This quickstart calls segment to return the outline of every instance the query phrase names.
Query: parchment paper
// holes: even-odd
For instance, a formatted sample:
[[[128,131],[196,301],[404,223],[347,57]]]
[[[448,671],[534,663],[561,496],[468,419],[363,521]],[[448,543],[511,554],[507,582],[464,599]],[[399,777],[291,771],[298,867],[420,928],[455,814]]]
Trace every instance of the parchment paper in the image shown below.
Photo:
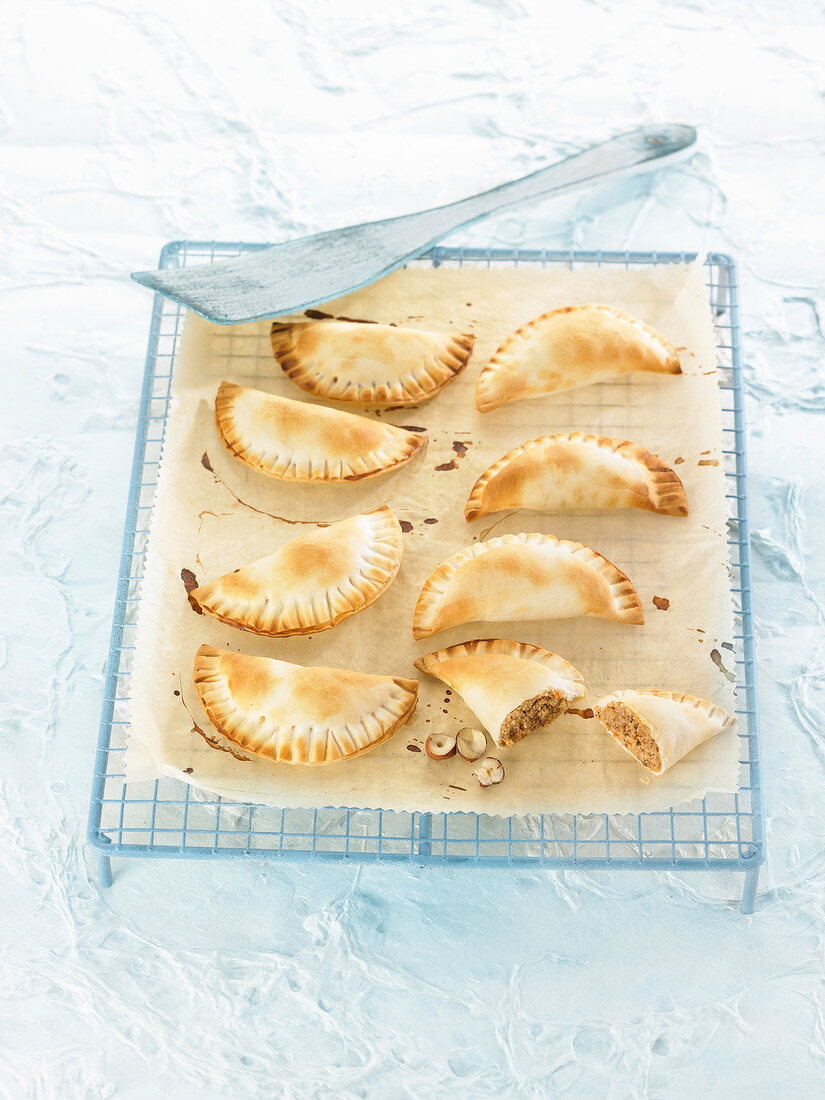
[[[611,690],[629,687],[686,691],[733,710],[735,696],[724,666],[732,669],[733,614],[727,563],[725,488],[720,458],[721,422],[714,333],[700,264],[641,270],[411,267],[323,308],[329,315],[477,334],[474,354],[465,373],[432,401],[412,408],[369,413],[400,425],[427,429],[427,452],[396,472],[353,485],[317,486],[280,482],[252,471],[225,451],[214,423],[213,400],[222,377],[300,400],[309,399],[283,375],[270,353],[267,322],[225,328],[188,315],[179,347],[141,602],[132,688],[132,720],[125,768],[129,781],[170,775],[233,799],[290,807],[344,807],[501,814],[658,811],[711,790],[732,792],[737,786],[737,739],[734,729],[706,743],[661,778],[652,777],[615,745],[596,721],[566,716],[511,749],[490,747],[506,768],[505,782],[482,790],[465,761],[433,762],[420,750],[429,732],[478,723],[459,698],[412,666],[418,655],[473,637],[502,637],[535,643],[562,655],[582,671],[592,700]],[[240,760],[207,744],[198,729],[215,736],[194,692],[192,672],[195,651],[203,643],[296,662],[421,678],[418,708],[414,718],[384,745],[353,760],[320,768]],[[406,529],[404,561],[395,583],[374,605],[328,632],[276,640],[231,628],[191,609],[179,573],[190,568],[201,583],[271,552],[309,528],[286,520],[332,521],[389,503]],[[587,543],[624,569],[639,590],[647,622],[641,628],[596,619],[462,626],[417,643],[410,634],[414,603],[424,579],[441,560],[481,537],[534,530]],[[690,513],[687,519],[630,511],[547,515],[525,512],[465,522],[462,506],[478,475],[510,448],[540,435],[577,429],[639,442],[674,466],[685,484]],[[480,369],[508,333],[548,309],[589,301],[615,304],[660,329],[679,350],[684,376],[639,375],[478,414],[473,389]]]

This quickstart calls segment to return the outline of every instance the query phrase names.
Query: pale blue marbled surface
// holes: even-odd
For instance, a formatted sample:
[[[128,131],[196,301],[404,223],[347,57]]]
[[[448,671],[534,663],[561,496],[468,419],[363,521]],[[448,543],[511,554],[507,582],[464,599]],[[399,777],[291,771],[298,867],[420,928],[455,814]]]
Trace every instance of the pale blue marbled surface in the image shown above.
[[[536,0],[456,0],[452,3],[196,3],[192,0],[99,3],[8,0],[0,66],[2,386],[0,441],[0,1094],[11,1098],[462,1097],[817,1096],[825,1089],[823,618],[825,599],[823,438],[825,91],[825,14],[814,0],[759,7],[744,0],[543,4]],[[150,301],[126,276],[153,263],[167,238],[273,240],[442,202],[529,170],[592,139],[662,117],[698,124],[702,146],[691,161],[654,175],[510,214],[464,233],[461,243],[596,248],[710,249],[734,252],[741,265],[769,849],[757,914],[738,916],[734,876],[536,874],[157,863],[121,864],[115,889],[100,892],[83,837]]]

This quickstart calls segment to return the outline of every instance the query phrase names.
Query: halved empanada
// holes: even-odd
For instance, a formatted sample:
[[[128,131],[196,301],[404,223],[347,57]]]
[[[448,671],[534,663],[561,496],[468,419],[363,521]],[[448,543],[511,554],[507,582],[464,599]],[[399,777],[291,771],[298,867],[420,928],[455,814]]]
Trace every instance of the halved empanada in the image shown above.
[[[586,694],[581,674],[563,658],[534,645],[499,639],[486,639],[466,642],[423,656],[414,663],[417,668],[436,677],[458,692],[497,743],[503,746],[513,745],[541,726],[546,726],[565,711],[571,701]]]
[[[475,337],[469,334],[436,333],[379,324],[330,320],[286,323],[274,322],[271,331],[271,343],[275,358],[287,375],[305,391],[326,399],[372,406],[408,405],[430,398],[446,386],[464,369],[471,355]]]
[[[735,718],[713,703],[687,694],[650,690],[623,690],[600,699],[593,708],[595,715],[610,734],[622,747],[650,772],[660,775],[700,744],[733,725]]]
[[[220,385],[216,399],[216,421],[223,441],[232,454],[250,466],[272,477],[287,480],[314,481],[358,481],[389,471],[410,460],[424,445],[426,437],[368,418],[302,401],[296,401],[224,381]]]
[[[465,507],[465,517],[470,521],[496,511],[522,508],[537,511],[556,512],[585,509],[636,508],[664,514],[683,516],[688,513],[683,485],[673,470],[645,448],[632,442],[575,432],[543,437],[529,441],[510,451],[488,469],[476,482]]]
[[[301,666],[274,659],[224,651],[202,644],[195,658],[194,680],[201,703],[212,724],[223,737],[245,751],[278,762],[297,764],[324,764],[357,756],[389,738],[410,718],[416,706],[418,681],[396,677],[364,674],[344,669]]]
[[[605,558],[585,545],[537,533],[520,533],[501,536],[463,549],[439,565],[425,582],[415,608],[413,630],[415,639],[425,638],[441,630],[473,621],[529,621],[586,616],[595,616],[639,625],[645,621],[638,593],[625,574]]]
[[[477,384],[476,402],[479,411],[486,412],[510,402],[593,384],[615,376],[642,371],[677,374],[682,372],[675,350],[666,338],[649,326],[628,314],[609,306],[591,304],[558,309],[538,317],[508,337],[482,371]]]
[[[225,623],[261,634],[283,636],[324,631],[372,604],[387,589],[399,570],[403,552],[403,537],[399,523],[389,507],[384,506],[370,513],[352,517],[296,538],[276,552],[189,592],[190,603]]]

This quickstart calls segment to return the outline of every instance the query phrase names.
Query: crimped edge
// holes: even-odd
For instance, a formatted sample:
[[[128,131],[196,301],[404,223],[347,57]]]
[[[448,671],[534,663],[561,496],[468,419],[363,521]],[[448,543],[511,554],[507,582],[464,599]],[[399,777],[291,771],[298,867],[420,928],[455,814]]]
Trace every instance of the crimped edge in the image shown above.
[[[425,446],[427,435],[410,433],[392,424],[380,423],[380,427],[386,430],[388,441],[395,440],[407,444],[404,452],[388,461],[381,459],[382,451],[373,451],[361,458],[374,461],[374,465],[365,470],[346,473],[327,473],[325,464],[324,470],[313,472],[310,459],[310,472],[305,474],[297,472],[298,468],[294,460],[284,464],[281,470],[255,459],[241,442],[241,431],[236,422],[233,413],[235,400],[239,392],[249,392],[277,402],[289,402],[336,416],[362,419],[353,413],[297,401],[223,380],[219,385],[215,401],[216,422],[221,440],[232,455],[252,468],[266,475],[280,480],[314,482],[354,482],[364,480],[390,471],[410,461]]]
[[[639,720],[643,721],[649,729],[651,739],[659,746],[650,722],[641,714],[634,710],[632,702],[627,699],[628,694],[656,696],[669,699],[676,702],[689,705],[700,711],[710,720],[723,719],[720,728],[715,736],[731,728],[735,723],[735,716],[711,701],[687,694],[653,689],[625,689],[600,698],[593,705],[594,716],[612,738],[637,764],[641,762],[608,728],[599,715],[599,710],[614,702],[620,702],[627,706]],[[655,770],[646,769],[657,775],[662,775],[665,769]]]
[[[661,514],[686,517],[688,511],[686,495],[681,481],[672,468],[640,444],[631,441],[595,435],[578,431],[543,436],[525,442],[509,451],[483,473],[473,486],[465,506],[465,517],[468,523],[493,511],[484,508],[484,494],[489,483],[514,460],[523,454],[549,443],[576,443],[621,453],[646,469],[648,483],[651,490],[651,504],[637,507]]]
[[[510,402],[507,400],[485,399],[484,393],[490,380],[503,365],[499,360],[509,349],[510,345],[518,339],[527,340],[532,329],[555,316],[575,311],[590,310],[606,312],[642,330],[659,343],[671,367],[659,373],[682,374],[677,353],[671,343],[658,331],[632,315],[609,305],[594,303],[584,304],[564,307],[544,313],[517,329],[505,339],[482,370],[476,383],[476,407],[481,412],[488,412]]]
[[[202,668],[199,675],[199,662],[223,657],[225,652],[207,644],[199,646],[195,659],[193,674],[197,694],[203,710],[218,733],[225,741],[258,759],[265,759],[273,763],[310,766],[319,766],[351,759],[375,748],[393,736],[411,717],[417,705],[418,681],[400,677],[385,676],[407,695],[403,711],[395,717],[395,721],[374,740],[353,752],[343,752],[334,730],[326,729],[325,757],[321,760],[282,758],[270,753],[255,751],[236,738],[224,724],[204,697],[202,685],[207,682],[213,683],[219,679],[225,683],[225,678],[217,671],[210,677]],[[233,653],[234,656],[249,657],[253,655]],[[232,698],[226,689],[226,698]],[[323,671],[340,671],[326,668]]]
[[[458,656],[471,656],[489,654],[498,654],[535,662],[543,665],[582,689],[572,697],[577,698],[585,694],[585,687],[582,675],[575,667],[559,655],[532,644],[497,638],[470,640],[423,655],[414,662],[415,667],[421,671],[441,679],[436,668],[442,662]]]
[[[377,407],[413,405],[433,397],[454,380],[467,366],[473,351],[475,336],[469,333],[437,333],[426,330],[393,328],[394,332],[409,332],[442,339],[444,344],[440,359],[430,366],[423,365],[416,371],[409,371],[390,384],[384,383],[367,384],[351,382],[345,384],[339,376],[332,380],[320,370],[311,371],[300,363],[296,355],[294,344],[289,338],[293,329],[330,325],[329,321],[276,322],[271,325],[270,341],[274,357],[286,375],[300,388],[311,395],[344,403]],[[348,324],[364,326],[363,322],[334,322],[340,324]],[[370,328],[385,328],[390,326],[368,324]]]
[[[570,548],[570,553],[590,566],[607,581],[616,611],[615,620],[642,626],[644,619],[642,605],[634,585],[620,569],[601,554],[582,544],[535,532],[523,533],[507,534],[465,548],[445,560],[435,568],[424,583],[416,603],[413,620],[413,635],[416,641],[429,636],[449,626],[431,629],[438,603],[451,579],[465,564],[495,547],[509,544],[536,545],[551,543]]]
[[[381,518],[380,525],[372,530],[364,551],[374,549],[380,545],[385,546],[392,563],[381,580],[367,596],[358,591],[359,602],[330,615],[328,619],[316,621],[310,624],[301,624],[270,629],[262,629],[245,619],[223,613],[203,602],[198,593],[230,574],[224,574],[208,584],[200,586],[189,593],[189,601],[211,616],[227,625],[263,636],[285,637],[318,633],[336,626],[347,618],[366,609],[387,591],[397,575],[402,561],[404,545],[402,531],[396,516],[388,505],[384,505],[375,510],[342,520],[337,523],[345,523],[352,519],[371,517]],[[342,587],[354,587],[353,577],[361,574],[349,575],[338,587],[338,595],[343,599]],[[327,607],[331,609],[329,590],[325,590],[327,595]],[[294,620],[296,609],[290,608],[289,617]],[[295,543],[308,536],[304,535],[290,541]],[[288,617],[285,612],[280,621],[284,621]],[[249,562],[247,567],[257,563]]]

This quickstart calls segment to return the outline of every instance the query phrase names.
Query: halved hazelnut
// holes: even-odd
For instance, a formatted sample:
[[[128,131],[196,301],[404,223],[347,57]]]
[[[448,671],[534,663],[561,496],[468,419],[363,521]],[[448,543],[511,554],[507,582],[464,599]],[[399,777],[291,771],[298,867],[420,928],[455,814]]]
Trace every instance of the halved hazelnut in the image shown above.
[[[433,733],[427,739],[425,745],[425,751],[430,758],[436,760],[442,760],[450,757],[454,755],[456,751],[456,736],[451,734],[443,733]]]
[[[473,773],[482,787],[486,787],[500,783],[505,778],[505,773],[502,763],[496,758],[490,757],[486,757],[481,762],[477,770]]]
[[[458,754],[468,761],[472,762],[477,760],[484,755],[487,745],[487,737],[483,730],[470,727],[465,727],[458,731],[456,744]]]

